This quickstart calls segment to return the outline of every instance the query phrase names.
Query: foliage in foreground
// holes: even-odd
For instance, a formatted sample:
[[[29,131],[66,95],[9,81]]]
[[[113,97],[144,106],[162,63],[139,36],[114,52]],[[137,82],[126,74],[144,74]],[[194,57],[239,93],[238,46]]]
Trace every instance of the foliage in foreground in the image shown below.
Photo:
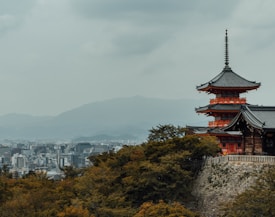
[[[181,217],[179,216],[186,217],[197,217],[198,215],[183,207],[180,203],[176,202],[171,203],[173,204],[168,204],[166,203],[162,200],[159,201],[159,202],[155,204],[151,202],[147,202],[143,203],[139,209],[139,211],[132,217]]]
[[[104,217],[111,216],[116,217],[135,216],[137,217],[144,213],[148,216],[197,216],[178,203],[183,204],[190,199],[190,193],[192,186],[192,182],[200,166],[203,156],[208,155],[216,155],[219,149],[214,138],[209,137],[185,136],[179,136],[179,134],[175,134],[160,140],[155,137],[142,145],[132,146],[126,146],[116,153],[104,153],[98,156],[91,156],[90,159],[95,165],[83,171],[72,171],[72,167],[64,170],[68,176],[64,181],[56,182],[47,180],[43,174],[33,175],[23,179],[15,180],[10,179],[4,176],[0,176],[0,212],[2,217],[24,216],[26,217],[33,216],[44,217],[48,216],[71,217],[83,216],[90,217]],[[150,135],[162,132],[161,126],[153,130]],[[167,215],[162,213],[167,212]]]

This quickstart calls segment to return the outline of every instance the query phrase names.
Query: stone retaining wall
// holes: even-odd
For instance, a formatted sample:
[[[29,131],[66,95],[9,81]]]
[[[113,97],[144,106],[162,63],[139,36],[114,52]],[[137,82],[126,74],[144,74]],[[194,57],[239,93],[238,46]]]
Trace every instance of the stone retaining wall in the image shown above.
[[[197,198],[197,207],[201,212],[202,216],[207,217],[215,217],[219,216],[221,204],[229,202],[237,195],[253,185],[259,176],[269,167],[275,164],[275,157],[271,156],[257,156],[235,155],[229,155],[225,156],[210,158],[205,159],[205,164],[196,181],[194,187],[193,191],[193,195]]]

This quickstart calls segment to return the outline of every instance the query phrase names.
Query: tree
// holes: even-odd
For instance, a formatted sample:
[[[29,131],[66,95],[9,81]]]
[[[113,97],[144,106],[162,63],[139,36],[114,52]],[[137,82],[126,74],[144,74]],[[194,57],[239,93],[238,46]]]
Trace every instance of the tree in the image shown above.
[[[211,156],[215,156],[222,151],[218,144],[216,137],[212,136],[202,136],[202,137],[194,135],[188,135],[184,137],[182,141],[179,145],[185,146],[184,147],[184,149],[188,150],[192,153],[191,154],[192,159],[203,159],[204,157]]]
[[[195,213],[187,209],[179,203],[177,202],[170,204],[165,203],[163,200],[160,200],[159,202],[155,204],[151,202],[146,202],[141,205],[138,212],[132,217],[197,217],[199,216]]]
[[[0,205],[0,209],[1,217],[28,216],[32,217],[33,216],[45,217],[48,216],[56,216],[59,211],[63,210],[64,207],[70,205],[70,201],[74,194],[68,193],[74,190],[73,185],[66,189],[63,187],[65,182],[55,182],[48,180],[44,173],[39,173],[20,179],[16,180],[12,179],[6,179],[5,182],[9,191],[9,197],[5,197],[5,198]]]
[[[116,153],[106,153],[90,158],[93,162],[94,166],[87,170],[82,177],[78,177],[78,197],[84,201],[83,205],[97,216],[124,216],[131,213],[143,203],[149,201],[156,203],[160,200],[169,201],[187,201],[191,198],[192,182],[201,165],[203,156],[212,155],[216,155],[219,150],[216,140],[211,137],[185,136],[176,136],[180,134],[173,134],[173,136],[158,140],[159,139],[150,140],[142,145],[130,146],[125,146]]]
[[[5,177],[1,177],[0,175],[0,205],[8,199],[11,195],[11,193],[8,187],[8,179]]]
[[[75,168],[72,166],[66,166],[62,168],[60,168],[63,172],[65,176],[65,178],[74,178],[81,175],[83,173],[84,169],[81,169]]]
[[[119,217],[139,215],[146,209],[146,216],[166,216],[170,217],[183,216],[187,216],[194,217],[193,213],[180,205],[189,200],[191,196],[192,182],[200,165],[203,156],[217,154],[218,149],[214,139],[209,137],[187,136],[183,136],[182,129],[178,127],[168,126],[158,126],[157,130],[151,132],[151,139],[141,145],[131,146],[125,146],[117,152],[107,152],[97,156],[90,157],[93,166],[80,170],[70,167],[63,168],[67,178],[61,181],[51,181],[47,179],[46,174],[42,173],[39,174],[35,173],[30,174],[21,179],[15,180],[4,176],[0,176],[0,209],[1,217],[26,216],[35,216],[44,217],[48,216],[73,217],[81,216],[110,217],[108,216]],[[157,134],[164,130],[166,135]],[[147,209],[149,205],[153,207]],[[136,211],[140,208],[140,212]]]
[[[8,165],[4,164],[1,169],[1,166],[0,169],[0,176],[4,176],[10,178],[11,178],[11,173],[10,175]]]
[[[58,217],[92,217],[94,216],[90,215],[88,210],[81,207],[69,206],[70,207],[66,207],[64,211],[58,213],[57,216]]]
[[[159,125],[155,128],[151,128],[153,129],[149,130],[148,141],[164,142],[170,139],[183,137],[185,134],[185,128],[181,127],[176,127],[172,125]]]

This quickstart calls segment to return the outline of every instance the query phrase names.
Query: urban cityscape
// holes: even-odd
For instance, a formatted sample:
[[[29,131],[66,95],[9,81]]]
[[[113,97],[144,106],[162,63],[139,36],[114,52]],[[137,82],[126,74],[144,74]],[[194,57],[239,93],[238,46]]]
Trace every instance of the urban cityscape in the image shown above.
[[[117,152],[125,143],[122,141],[117,141],[101,142],[97,141],[87,142],[75,142],[71,141],[67,142],[39,142],[27,141],[23,142],[7,141],[4,143],[0,144],[0,168],[5,168],[10,174],[11,172],[13,178],[21,178],[30,173],[31,172],[43,172],[47,175],[48,179],[61,180],[64,176],[62,168],[70,166],[74,168],[82,168],[92,165],[88,157],[93,155],[97,155],[106,152],[112,151]]]

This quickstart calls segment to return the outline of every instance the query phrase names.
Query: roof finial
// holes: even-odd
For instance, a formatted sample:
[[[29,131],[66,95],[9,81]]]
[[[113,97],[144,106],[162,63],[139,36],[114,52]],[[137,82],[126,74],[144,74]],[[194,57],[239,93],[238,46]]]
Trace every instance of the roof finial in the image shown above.
[[[227,30],[226,28],[225,42],[225,65],[228,66],[229,65],[229,61],[228,48],[228,39]]]

